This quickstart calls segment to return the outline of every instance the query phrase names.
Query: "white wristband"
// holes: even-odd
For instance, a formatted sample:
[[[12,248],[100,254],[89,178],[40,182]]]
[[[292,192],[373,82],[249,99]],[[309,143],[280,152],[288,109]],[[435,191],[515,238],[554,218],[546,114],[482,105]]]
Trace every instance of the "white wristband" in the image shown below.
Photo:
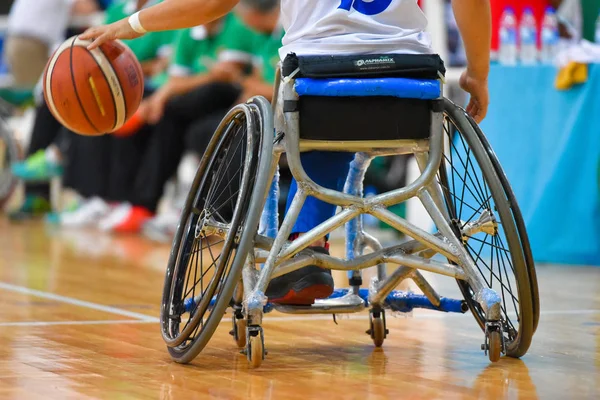
[[[130,16],[128,20],[129,23],[131,27],[134,31],[138,33],[143,34],[147,33],[146,29],[142,26],[139,15],[139,11]]]

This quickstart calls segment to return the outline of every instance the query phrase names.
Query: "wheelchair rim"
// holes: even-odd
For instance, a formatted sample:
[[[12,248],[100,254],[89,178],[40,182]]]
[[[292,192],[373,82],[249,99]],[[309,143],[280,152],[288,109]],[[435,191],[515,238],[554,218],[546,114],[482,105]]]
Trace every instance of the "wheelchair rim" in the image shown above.
[[[501,182],[509,201],[510,207],[513,212],[512,215],[517,228],[522,246],[529,275],[532,295],[533,295],[533,302],[534,320],[533,331],[536,332],[540,313],[539,297],[539,293],[536,270],[529,239],[520,208],[510,185],[507,177],[502,168],[498,159],[485,135],[473,119],[473,118],[467,115],[468,120],[488,153],[491,161]]]
[[[531,290],[528,276],[524,276],[528,282],[524,282],[522,267],[526,264],[523,246],[515,245],[515,238],[511,239],[506,235],[505,229],[514,230],[521,245],[514,221],[505,206],[496,204],[496,197],[503,198],[499,192],[504,189],[499,178],[489,176],[481,166],[484,157],[490,158],[484,146],[477,147],[466,131],[466,126],[461,132],[457,116],[446,110],[444,128],[451,151],[444,155],[440,168],[439,180],[456,234],[461,237],[461,230],[466,224],[473,221],[477,215],[486,210],[497,219],[494,234],[480,233],[468,237],[465,247],[473,259],[486,286],[496,290],[501,298],[502,321],[508,354],[524,353],[520,346],[529,321],[528,311],[523,304],[530,301],[528,294]],[[484,329],[485,321],[485,314],[474,298],[475,294],[467,282],[459,280],[459,285],[480,326]],[[477,206],[465,201],[465,194],[475,199],[481,200]],[[442,176],[447,176],[451,170],[451,178],[442,183]],[[455,189],[460,186],[457,181],[462,181],[462,189],[458,195]],[[489,249],[489,257],[482,255],[486,245]],[[497,182],[490,183],[486,180],[497,178]],[[451,103],[458,110],[465,115],[464,111]],[[461,157],[461,153],[467,156],[467,160]]]
[[[178,321],[168,329],[163,329],[163,336],[169,347],[177,347],[179,351],[186,351],[201,332],[211,314],[207,315],[212,297],[220,292],[230,272],[231,262],[235,258],[237,245],[235,241],[237,232],[241,224],[250,191],[252,177],[258,163],[255,156],[256,144],[253,140],[253,135],[248,133],[246,124],[240,124],[239,120],[234,119],[226,126],[204,171],[198,170],[203,175],[199,187],[195,192],[193,205],[186,214],[189,214],[185,223],[185,243],[179,246],[175,262],[174,283],[169,287],[171,307],[166,318],[173,318],[172,311],[180,312],[174,317],[180,317],[185,314],[181,308],[185,300],[196,297],[196,286],[200,284],[201,301],[194,304],[188,319],[183,328],[178,330]],[[208,238],[202,233],[197,238],[195,230],[201,215],[213,199],[218,200],[224,197],[225,201],[213,208],[220,223],[228,222],[218,212],[224,203],[237,197],[237,206],[232,206],[233,212],[227,233],[224,238],[214,239]],[[229,147],[239,135],[246,138],[246,150],[239,153],[250,155],[248,168],[243,168],[246,163],[242,162],[232,176],[224,171],[216,170],[211,176],[211,171],[226,164]],[[231,191],[225,194],[216,192],[221,183],[228,178],[227,187],[235,177],[239,174],[239,187],[235,193]],[[204,256],[207,252],[213,262],[204,269]],[[204,278],[212,268],[213,274],[204,290]],[[190,261],[195,262],[193,269],[194,274],[191,287],[189,284],[192,277]],[[223,245],[220,254],[215,258],[213,251],[218,251],[218,245]],[[204,199],[204,206],[202,210],[198,206]],[[173,303],[176,298],[179,303],[176,307]],[[198,260],[200,264],[200,275],[198,275]],[[192,258],[185,260],[185,265],[181,260],[186,257]],[[238,116],[246,115],[238,110]],[[234,156],[238,148],[234,148]],[[184,268],[185,275],[180,272]],[[238,146],[244,141],[240,140]],[[231,164],[231,160],[225,168]]]

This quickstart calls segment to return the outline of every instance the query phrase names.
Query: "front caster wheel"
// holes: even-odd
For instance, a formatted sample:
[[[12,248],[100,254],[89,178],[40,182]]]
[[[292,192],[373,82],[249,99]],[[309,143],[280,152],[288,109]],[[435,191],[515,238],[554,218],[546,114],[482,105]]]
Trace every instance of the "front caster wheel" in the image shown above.
[[[370,335],[376,347],[381,347],[389,331],[386,326],[385,314],[383,310],[378,312],[370,312],[370,329],[366,333]]]
[[[243,318],[239,318],[234,314],[232,318],[232,325],[233,327],[230,333],[233,337],[235,341],[238,348],[242,349],[246,346],[247,340],[246,332],[247,324],[247,320]]]
[[[258,327],[247,327],[247,336],[248,338],[246,346],[246,353],[249,364],[251,368],[258,368],[262,363],[265,357],[266,353],[264,347],[264,337],[262,328]]]
[[[490,362],[495,362],[499,361],[501,355],[502,349],[502,336],[501,332],[497,331],[492,331],[489,333],[488,346],[488,354]]]

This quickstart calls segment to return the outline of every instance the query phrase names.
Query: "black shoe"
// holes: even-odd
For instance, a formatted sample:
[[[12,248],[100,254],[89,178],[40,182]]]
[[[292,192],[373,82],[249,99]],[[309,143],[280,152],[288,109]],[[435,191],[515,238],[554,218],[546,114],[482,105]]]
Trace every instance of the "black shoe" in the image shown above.
[[[315,299],[321,299],[329,297],[333,293],[334,287],[334,283],[330,270],[315,266],[307,266],[273,279],[270,283],[266,291],[266,295],[270,302],[279,304],[296,305],[309,305],[314,303]],[[329,251],[322,247],[311,247],[312,250],[320,253],[329,255]]]

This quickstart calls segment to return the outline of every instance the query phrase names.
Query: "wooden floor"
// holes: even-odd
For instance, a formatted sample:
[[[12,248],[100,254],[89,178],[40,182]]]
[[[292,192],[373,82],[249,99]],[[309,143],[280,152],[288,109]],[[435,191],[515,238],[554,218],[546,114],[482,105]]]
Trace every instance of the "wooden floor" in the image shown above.
[[[408,317],[388,318],[390,334],[382,350],[375,350],[365,331],[368,323],[366,314],[358,314],[334,324],[331,317],[267,315],[264,326],[269,355],[260,369],[251,371],[228,334],[229,320],[223,322],[207,348],[190,366],[172,363],[161,338],[157,319],[168,248],[134,237],[113,238],[95,232],[53,231],[39,223],[13,225],[0,221],[0,398],[33,399],[103,398],[108,399],[148,398],[153,399],[217,398],[222,399],[459,399],[571,399],[600,398],[600,268],[563,267],[540,265],[538,269],[541,297],[542,317],[530,352],[521,360],[504,358],[492,366],[479,349],[483,336],[470,314],[456,316],[418,310]],[[455,292],[454,282],[437,279],[436,286]]]

